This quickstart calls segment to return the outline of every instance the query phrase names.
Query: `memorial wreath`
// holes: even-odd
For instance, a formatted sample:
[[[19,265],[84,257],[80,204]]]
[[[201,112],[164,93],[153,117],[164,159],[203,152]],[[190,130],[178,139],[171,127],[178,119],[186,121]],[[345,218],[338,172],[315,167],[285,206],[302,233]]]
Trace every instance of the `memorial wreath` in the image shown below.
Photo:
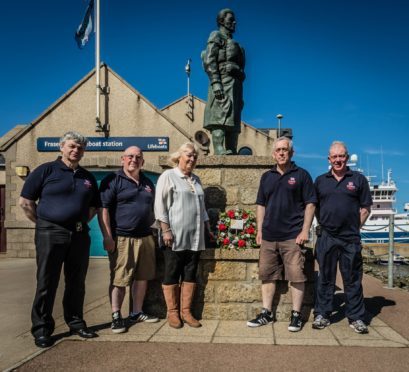
[[[220,213],[217,225],[217,242],[220,248],[229,249],[235,249],[239,250],[257,247],[256,238],[257,229],[255,216],[253,212],[241,209],[231,209]]]

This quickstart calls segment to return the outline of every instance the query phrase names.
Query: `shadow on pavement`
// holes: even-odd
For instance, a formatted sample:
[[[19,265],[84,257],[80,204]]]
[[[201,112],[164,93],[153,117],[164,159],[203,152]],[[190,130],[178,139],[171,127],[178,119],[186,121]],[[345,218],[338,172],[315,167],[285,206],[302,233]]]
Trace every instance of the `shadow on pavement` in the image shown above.
[[[88,327],[91,330],[97,332],[101,330],[106,329],[111,327],[111,323],[109,322],[105,323],[103,323],[95,325]],[[52,338],[54,342],[56,342],[62,339],[70,337],[71,335],[69,331],[65,331],[67,332],[63,332],[52,335]]]
[[[395,306],[396,302],[392,300],[387,299],[382,296],[376,296],[369,298],[364,298],[365,307],[366,311],[365,319],[363,319],[367,324],[371,323],[372,319],[381,313],[383,307]],[[337,323],[345,319],[345,297],[344,293],[336,293],[334,297],[334,312],[330,318],[331,323]]]

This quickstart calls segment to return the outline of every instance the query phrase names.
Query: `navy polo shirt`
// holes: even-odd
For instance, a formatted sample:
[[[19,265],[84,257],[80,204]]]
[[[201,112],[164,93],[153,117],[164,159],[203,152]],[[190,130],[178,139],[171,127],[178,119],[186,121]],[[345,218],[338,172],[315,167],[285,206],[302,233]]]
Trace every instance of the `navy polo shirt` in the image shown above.
[[[318,177],[315,181],[315,186],[318,199],[317,214],[320,225],[330,234],[342,239],[349,241],[360,242],[360,209],[372,206],[372,199],[368,182],[364,175],[356,171],[353,171],[348,168],[344,177],[338,182],[330,171]]]
[[[59,157],[57,160],[43,164],[36,168],[28,177],[21,192],[21,196],[32,201],[36,201],[39,199],[36,212],[38,218],[63,226],[69,227],[79,222],[86,223],[88,220],[90,207],[100,208],[100,202],[98,188],[95,178],[90,172],[79,166],[74,170],[65,165]]]
[[[307,171],[297,166],[292,162],[290,167],[282,176],[277,170],[276,165],[269,171],[263,174],[261,178],[256,203],[257,204],[265,207],[265,214],[262,227],[262,234],[263,240],[272,241],[283,241],[293,239],[301,232],[304,220],[304,213],[306,204],[311,203],[316,203],[317,200],[312,179]]]
[[[154,184],[140,171],[139,184],[127,176],[122,169],[117,172],[109,175],[102,180],[100,187],[101,199],[103,208],[108,208],[110,217],[111,230],[114,235],[134,237],[144,237],[152,234],[151,226],[154,221],[153,209],[154,197]]]

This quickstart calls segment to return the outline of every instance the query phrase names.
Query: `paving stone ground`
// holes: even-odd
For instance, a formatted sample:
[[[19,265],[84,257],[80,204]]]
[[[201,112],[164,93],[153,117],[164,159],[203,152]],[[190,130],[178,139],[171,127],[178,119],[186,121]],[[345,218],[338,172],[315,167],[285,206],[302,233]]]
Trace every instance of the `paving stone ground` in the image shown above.
[[[30,309],[34,288],[35,261],[20,259],[0,259],[0,320],[4,327],[0,331],[0,369],[5,370],[14,369],[23,370],[146,370],[186,371],[195,370],[272,370],[281,365],[288,370],[350,370],[354,369],[371,370],[406,371],[409,361],[409,293],[398,289],[388,290],[376,279],[365,276],[364,283],[365,300],[371,319],[368,335],[356,334],[349,326],[343,315],[343,295],[341,290],[336,294],[337,310],[333,317],[333,325],[323,330],[313,330],[309,321],[300,332],[292,333],[287,330],[288,322],[277,322],[271,325],[255,328],[246,327],[246,321],[202,320],[203,327],[196,329],[186,326],[178,330],[169,327],[164,319],[157,323],[139,323],[130,327],[126,334],[113,334],[110,329],[110,307],[107,295],[107,263],[103,260],[92,260],[88,278],[85,317],[89,325],[98,331],[99,338],[84,341],[77,336],[70,336],[62,318],[61,291],[58,295],[55,312],[57,326],[55,331],[56,343],[51,349],[40,350],[34,346],[30,331]],[[199,352],[206,349],[205,355]]]

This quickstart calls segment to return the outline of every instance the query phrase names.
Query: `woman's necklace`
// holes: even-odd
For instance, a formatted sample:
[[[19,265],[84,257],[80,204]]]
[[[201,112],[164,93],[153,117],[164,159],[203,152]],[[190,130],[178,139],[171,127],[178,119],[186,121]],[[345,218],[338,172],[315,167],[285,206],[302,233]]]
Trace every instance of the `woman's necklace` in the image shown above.
[[[185,178],[187,182],[188,183],[192,193],[195,193],[196,191],[195,187],[194,186],[193,178],[188,176],[185,177],[187,178]]]

